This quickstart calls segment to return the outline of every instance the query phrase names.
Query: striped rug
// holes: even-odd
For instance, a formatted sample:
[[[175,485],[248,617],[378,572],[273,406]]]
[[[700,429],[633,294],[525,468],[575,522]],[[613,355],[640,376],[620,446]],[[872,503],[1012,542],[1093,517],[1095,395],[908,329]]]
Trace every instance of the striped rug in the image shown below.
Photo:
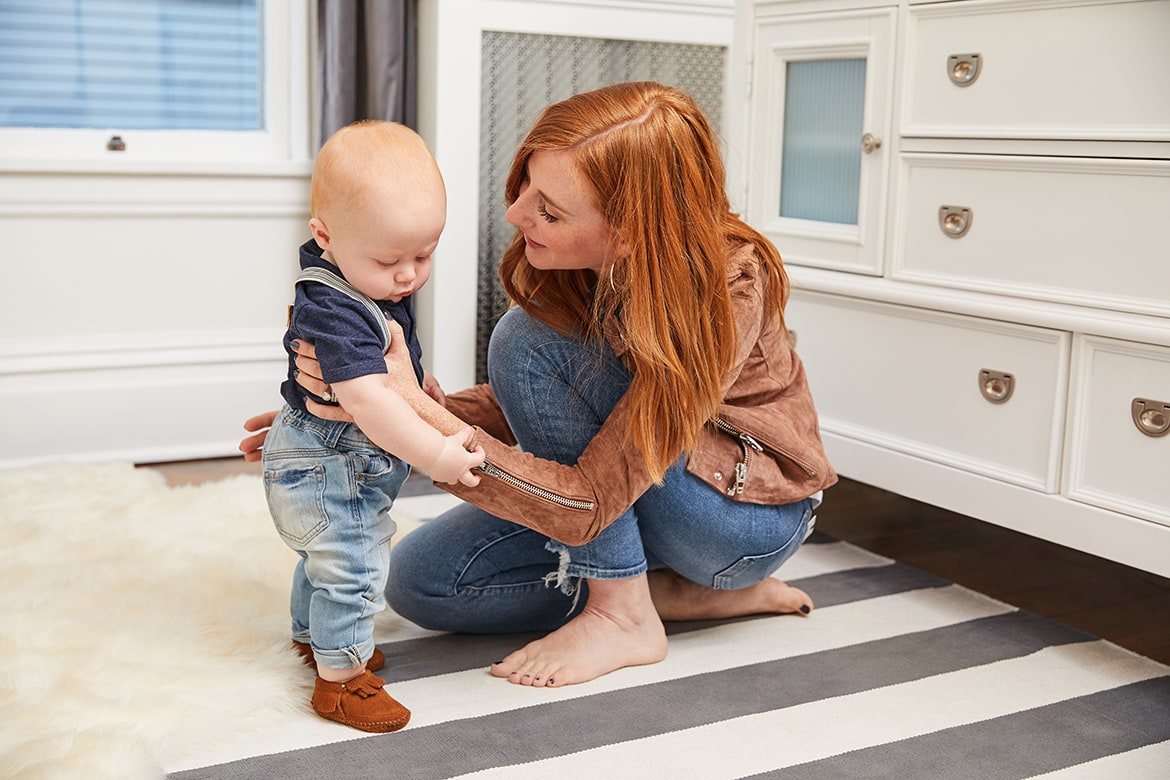
[[[426,632],[391,615],[379,625],[379,644],[389,660],[383,672],[392,694],[414,711],[409,727],[392,735],[366,735],[319,719],[309,711],[274,713],[268,725],[166,767],[175,780],[366,778],[687,778],[932,778],[1170,778],[1170,668],[1051,620],[1045,619],[816,533],[781,571],[785,579],[810,593],[817,607],[809,618],[786,616],[670,625],[670,654],[657,665],[625,669],[584,685],[542,690],[510,685],[487,674],[486,666],[527,641],[531,636],[477,637]],[[445,493],[400,498],[395,511],[423,522],[450,504]]]

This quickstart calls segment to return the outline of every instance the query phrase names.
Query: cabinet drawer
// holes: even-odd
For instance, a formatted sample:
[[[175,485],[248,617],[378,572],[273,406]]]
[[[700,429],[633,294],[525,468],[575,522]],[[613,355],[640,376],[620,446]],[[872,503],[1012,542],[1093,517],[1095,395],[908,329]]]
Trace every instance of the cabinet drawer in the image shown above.
[[[901,203],[892,275],[906,280],[1170,317],[1170,265],[1167,261],[1166,214],[1170,212],[1170,161],[1154,161],[972,155],[902,155],[900,174]],[[957,237],[945,229],[940,211],[945,207],[970,220],[966,232]]]
[[[790,328],[797,333],[797,349],[805,362],[823,430],[1031,488],[1056,492],[1068,369],[1069,337],[1067,333],[800,290],[795,290],[786,316]],[[983,396],[982,370],[1011,373],[1015,387],[1005,402],[993,402]]]
[[[1135,398],[1142,409],[1151,411],[1144,424],[1155,433],[1170,413],[1170,348],[1087,336],[1079,336],[1076,345],[1077,376],[1071,406],[1066,495],[1074,499],[1170,525],[1170,433],[1152,436],[1142,430],[1134,418]]]
[[[904,135],[964,137],[1117,140],[1165,140],[1170,138],[1170,100],[1165,99],[1170,78],[1170,59],[1165,56],[1166,35],[1170,28],[1170,1],[1076,3],[988,2],[970,1],[911,7],[908,19],[907,90],[902,124]],[[965,86],[957,86],[950,77],[956,66],[950,57],[979,54],[977,75]],[[959,60],[958,70],[972,73],[973,65]]]

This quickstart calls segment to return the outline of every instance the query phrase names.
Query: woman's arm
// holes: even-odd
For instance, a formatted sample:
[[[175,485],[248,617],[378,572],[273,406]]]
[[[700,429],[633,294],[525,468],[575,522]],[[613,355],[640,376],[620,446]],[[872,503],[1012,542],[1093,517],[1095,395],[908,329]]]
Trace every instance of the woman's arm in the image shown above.
[[[489,386],[482,385],[448,396],[446,409],[420,388],[409,364],[399,326],[391,321],[392,347],[387,354],[388,382],[427,423],[446,434],[453,434],[472,422],[476,436],[465,444],[469,450],[482,445],[485,458],[479,486],[443,485],[439,487],[497,516],[525,526],[572,546],[589,542],[632,505],[653,484],[641,455],[628,439],[628,405],[623,397],[573,467],[518,451]],[[327,387],[320,378],[311,344],[298,346],[298,383],[318,397]],[[329,419],[352,419],[341,408],[316,404],[310,400],[307,407],[313,414]],[[506,438],[492,436],[488,430],[508,434]],[[469,413],[466,422],[454,412]]]
[[[623,396],[574,465],[565,465],[520,451],[488,435],[479,427],[470,446],[483,446],[485,458],[480,485],[471,489],[460,486],[439,486],[449,492],[495,515],[532,529],[571,546],[577,546],[592,540],[621,515],[653,484],[643,457],[628,438],[628,402]]]

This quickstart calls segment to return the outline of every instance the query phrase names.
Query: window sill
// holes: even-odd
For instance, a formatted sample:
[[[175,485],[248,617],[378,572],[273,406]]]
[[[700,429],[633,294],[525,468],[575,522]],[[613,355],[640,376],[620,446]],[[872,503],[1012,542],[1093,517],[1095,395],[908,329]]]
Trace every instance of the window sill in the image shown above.
[[[133,176],[161,176],[172,175],[218,177],[234,177],[301,178],[311,176],[312,160],[247,161],[226,159],[220,160],[148,160],[127,158],[111,159],[36,159],[0,157],[0,174],[43,174]]]

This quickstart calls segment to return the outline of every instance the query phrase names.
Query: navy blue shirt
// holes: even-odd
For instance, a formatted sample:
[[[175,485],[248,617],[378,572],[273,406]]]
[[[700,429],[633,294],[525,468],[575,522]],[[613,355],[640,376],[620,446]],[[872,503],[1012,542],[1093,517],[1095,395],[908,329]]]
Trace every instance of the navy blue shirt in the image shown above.
[[[324,400],[312,395],[295,382],[295,354],[290,345],[295,338],[314,344],[324,381],[330,384],[371,374],[387,373],[383,356],[382,328],[370,310],[347,295],[323,284],[310,281],[297,284],[289,328],[282,340],[289,358],[287,379],[281,384],[281,393],[285,401],[294,408],[305,411],[305,396],[325,404]],[[374,301],[386,316],[402,326],[417,379],[421,386],[423,376],[421,345],[418,340],[412,297],[407,295],[400,301]],[[339,268],[323,259],[320,247],[311,239],[300,247],[299,260],[301,269],[318,266],[344,278]]]

